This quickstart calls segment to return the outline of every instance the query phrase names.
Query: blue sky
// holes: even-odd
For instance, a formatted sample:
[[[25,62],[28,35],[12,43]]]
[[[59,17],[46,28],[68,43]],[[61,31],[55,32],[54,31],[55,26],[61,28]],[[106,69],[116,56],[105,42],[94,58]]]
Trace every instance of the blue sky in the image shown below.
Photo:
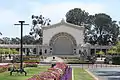
[[[119,11],[120,5],[120,0],[0,0],[0,31],[4,34],[0,37],[20,37],[20,27],[18,26],[14,26],[15,23],[18,23],[19,20],[25,20],[26,22],[26,23],[30,24],[29,26],[24,26],[24,35],[27,35],[29,33],[31,25],[31,15],[34,14],[34,15],[38,15],[42,14],[44,17],[49,18],[50,18],[52,22],[51,23],[53,24],[58,22],[63,18],[65,18],[65,14],[71,9],[76,8],[80,8],[91,14],[100,13],[105,13],[111,16],[113,19],[114,20],[120,21],[120,9]]]

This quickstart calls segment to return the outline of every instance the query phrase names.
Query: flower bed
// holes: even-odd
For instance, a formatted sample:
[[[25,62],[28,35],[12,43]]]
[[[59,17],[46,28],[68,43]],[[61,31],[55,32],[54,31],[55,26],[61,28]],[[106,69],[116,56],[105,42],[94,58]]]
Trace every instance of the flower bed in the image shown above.
[[[8,66],[4,66],[0,67],[0,73],[4,72],[8,70]]]
[[[40,63],[39,60],[27,60],[23,62],[26,63],[35,63],[39,64]]]
[[[36,63],[25,63],[25,66],[28,67],[37,67],[39,65]]]
[[[4,72],[8,70],[9,64],[4,64],[6,65],[0,65],[0,73]]]
[[[72,80],[72,68],[70,67],[68,68],[67,68],[65,73],[61,78],[60,80]]]
[[[37,75],[35,75],[31,78],[27,79],[30,80],[71,80],[72,78],[72,68],[68,67],[65,63],[56,63],[56,65],[54,67],[50,68],[48,68],[48,70]]]

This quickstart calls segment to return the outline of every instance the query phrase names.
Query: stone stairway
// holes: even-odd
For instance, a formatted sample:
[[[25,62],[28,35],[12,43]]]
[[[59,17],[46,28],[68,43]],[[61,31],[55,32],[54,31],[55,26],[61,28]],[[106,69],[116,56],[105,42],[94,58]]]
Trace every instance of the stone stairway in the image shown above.
[[[56,56],[52,56],[50,57],[45,58],[47,59],[43,59],[43,62],[49,63],[56,62],[63,62],[65,61],[61,58]]]
[[[75,56],[58,56],[60,57],[56,56],[50,56],[48,57],[47,57],[41,60],[41,62],[49,63],[54,62],[64,62],[65,63],[73,61],[79,61],[79,58]]]

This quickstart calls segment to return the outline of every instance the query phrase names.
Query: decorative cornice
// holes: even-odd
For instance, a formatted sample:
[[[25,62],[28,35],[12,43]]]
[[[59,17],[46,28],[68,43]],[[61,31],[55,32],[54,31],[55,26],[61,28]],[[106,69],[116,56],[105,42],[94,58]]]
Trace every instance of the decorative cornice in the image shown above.
[[[84,26],[80,26],[76,25],[66,22],[64,22],[66,21],[62,19],[61,22],[51,25],[47,26],[43,26],[42,29],[45,30],[52,28],[55,28],[60,26],[61,25],[67,25],[65,26],[70,27],[80,30],[84,30]]]

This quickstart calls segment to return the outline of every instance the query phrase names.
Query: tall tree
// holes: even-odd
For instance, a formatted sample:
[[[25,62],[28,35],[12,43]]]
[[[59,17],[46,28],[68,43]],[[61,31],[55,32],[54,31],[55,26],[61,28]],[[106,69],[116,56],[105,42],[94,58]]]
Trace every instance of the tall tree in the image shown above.
[[[9,44],[10,42],[10,38],[8,37],[3,37],[2,39],[4,44]]]
[[[110,42],[114,44],[116,42],[119,32],[119,27],[116,23],[116,21],[112,21],[112,18],[108,15],[104,13],[98,13],[100,14],[95,14],[93,21],[93,25],[94,25],[92,34],[91,34],[93,39],[94,38],[96,37],[96,40],[92,40],[96,42],[94,43],[99,43],[101,45],[108,45],[109,43]],[[95,35],[97,36],[94,36]]]
[[[66,20],[69,24],[70,23],[81,26],[83,24],[88,24],[83,26],[85,27],[84,34],[85,32],[84,38],[85,36],[84,41],[87,42],[87,40],[88,30],[89,32],[91,28],[91,24],[94,22],[92,22],[94,17],[93,15],[89,15],[89,13],[84,10],[83,10],[79,8],[75,8],[70,10],[66,13]]]
[[[115,22],[117,21],[112,21],[112,18],[108,15],[104,13],[101,13],[93,15],[89,15],[89,13],[87,12],[84,11],[86,10],[82,10],[79,8],[76,8],[69,10],[66,15],[66,21],[73,24],[81,26],[83,24],[81,23],[88,24],[83,26],[85,27],[84,34],[84,39],[85,37],[84,41],[87,42],[88,42],[94,45],[94,44],[98,43],[96,44],[104,45],[108,45],[109,43],[110,42],[114,44],[116,43],[118,35],[119,35],[119,27],[117,23]]]
[[[88,18],[89,14],[88,12],[85,12],[85,10],[81,10],[80,8],[76,8],[69,10],[66,14],[66,21],[73,24],[77,25],[81,25],[83,23],[88,23],[89,17]]]
[[[11,38],[11,44],[20,44],[20,38],[16,37],[17,38]]]
[[[23,44],[33,44],[34,40],[35,41],[34,37],[33,37],[29,35],[25,35],[24,37],[23,35]]]
[[[116,44],[115,43],[117,42],[118,36],[120,33],[120,27],[117,23],[117,21],[112,21],[111,26],[112,26],[110,30],[111,37],[112,39],[112,43]]]
[[[3,41],[0,37],[0,44],[4,42]],[[1,35],[2,35],[1,31],[0,34]]]
[[[51,20],[48,18],[43,17],[42,15],[38,16],[36,16],[32,15],[32,26],[31,30],[30,35],[33,35],[36,39],[39,43],[40,42],[41,45],[42,43],[42,35],[43,37],[42,27],[46,25],[50,25]]]

